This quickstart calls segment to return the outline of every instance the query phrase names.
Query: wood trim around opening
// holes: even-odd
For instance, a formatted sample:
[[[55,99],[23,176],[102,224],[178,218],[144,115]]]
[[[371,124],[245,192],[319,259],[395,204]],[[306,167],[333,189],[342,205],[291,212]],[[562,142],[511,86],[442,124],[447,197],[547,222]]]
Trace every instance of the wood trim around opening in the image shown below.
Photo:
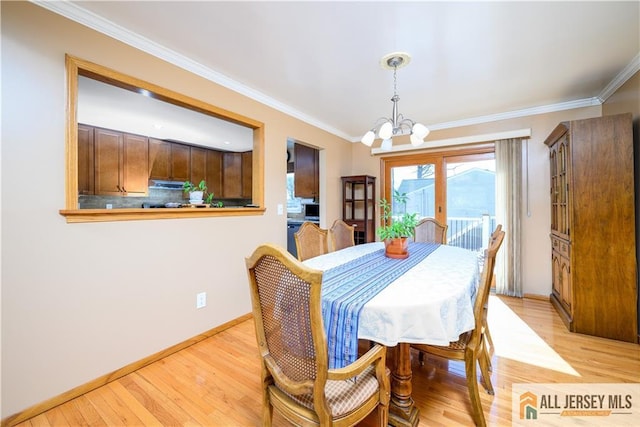
[[[59,211],[60,215],[64,216],[68,223],[118,221],[204,217],[231,216],[262,215],[267,210],[264,206],[264,123],[218,107],[114,70],[67,54],[65,59],[67,74],[67,114],[65,164],[65,208]],[[242,208],[164,209],[159,212],[155,209],[78,209],[78,132],[77,113],[78,79],[79,75],[91,78],[129,90],[135,89],[148,91],[157,99],[206,114],[218,119],[225,120],[253,129],[252,184],[252,207]]]

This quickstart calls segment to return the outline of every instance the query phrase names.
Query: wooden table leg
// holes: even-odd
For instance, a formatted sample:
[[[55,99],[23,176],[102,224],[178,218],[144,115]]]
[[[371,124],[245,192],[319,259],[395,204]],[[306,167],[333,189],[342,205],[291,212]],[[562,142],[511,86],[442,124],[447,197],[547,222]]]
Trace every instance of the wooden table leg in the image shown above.
[[[415,405],[411,396],[412,390],[411,380],[412,374],[411,370],[410,347],[409,343],[400,343],[394,347],[394,361],[391,376],[391,398],[389,412],[389,424],[395,426],[409,426],[414,427],[418,425],[419,421],[419,412]]]

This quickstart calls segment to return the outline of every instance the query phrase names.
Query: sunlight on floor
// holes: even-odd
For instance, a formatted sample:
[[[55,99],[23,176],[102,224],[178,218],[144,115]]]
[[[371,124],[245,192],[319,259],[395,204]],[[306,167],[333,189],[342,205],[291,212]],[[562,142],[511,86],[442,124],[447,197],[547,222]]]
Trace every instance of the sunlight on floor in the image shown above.
[[[531,365],[564,373],[575,376],[581,375],[557,353],[506,305],[500,299],[491,297],[489,319],[489,325],[493,324],[508,325],[508,327],[498,327],[490,329],[495,346],[495,354],[500,357],[507,358]]]

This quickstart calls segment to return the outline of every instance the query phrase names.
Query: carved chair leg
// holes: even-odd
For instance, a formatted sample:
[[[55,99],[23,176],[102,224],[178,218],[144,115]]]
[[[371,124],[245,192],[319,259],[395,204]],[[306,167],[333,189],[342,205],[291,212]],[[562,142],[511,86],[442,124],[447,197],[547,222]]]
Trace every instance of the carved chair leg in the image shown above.
[[[388,414],[389,406],[380,404],[379,403],[377,412],[378,418],[378,423],[379,427],[387,427],[388,425]]]
[[[480,353],[478,358],[478,362],[480,366],[481,374],[481,380],[484,387],[488,394],[494,395],[494,390],[491,382],[490,371],[490,360],[489,356],[486,351],[486,347],[485,349],[484,346],[480,349]]]
[[[472,414],[476,426],[481,427],[486,427],[486,425],[479,393],[476,374],[476,353],[469,351],[465,355],[465,366],[466,376],[470,399],[471,400]]]

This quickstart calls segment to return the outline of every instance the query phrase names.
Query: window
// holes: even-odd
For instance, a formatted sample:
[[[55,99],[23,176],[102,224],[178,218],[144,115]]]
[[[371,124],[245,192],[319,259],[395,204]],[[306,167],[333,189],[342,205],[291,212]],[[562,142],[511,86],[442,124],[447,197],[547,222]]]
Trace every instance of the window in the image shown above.
[[[295,191],[294,186],[294,173],[290,172],[291,173],[287,173],[287,213],[295,213],[299,214],[302,213],[302,199],[294,196]]]
[[[419,217],[433,217],[442,223],[448,223],[447,240],[448,244],[478,251],[485,247],[488,237],[495,226],[495,160],[493,144],[486,144],[448,152],[438,152],[381,158],[384,173],[383,180],[384,197],[392,201],[394,214],[405,213],[397,211],[400,207],[393,204],[393,189],[406,194],[408,198],[406,209],[409,213],[417,212]]]

